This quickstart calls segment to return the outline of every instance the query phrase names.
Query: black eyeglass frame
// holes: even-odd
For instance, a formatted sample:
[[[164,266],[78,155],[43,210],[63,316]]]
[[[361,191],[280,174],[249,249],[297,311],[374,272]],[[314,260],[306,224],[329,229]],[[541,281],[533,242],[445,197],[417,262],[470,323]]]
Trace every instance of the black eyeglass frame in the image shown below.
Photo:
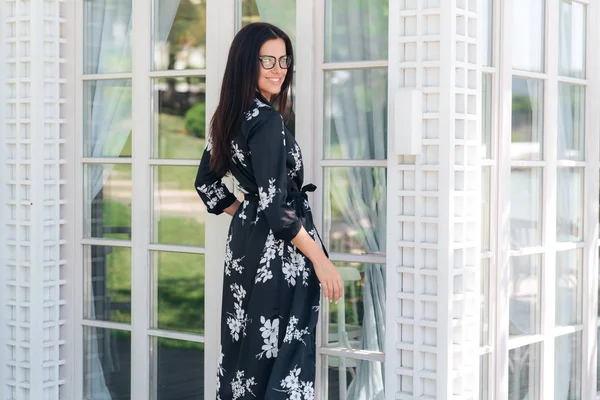
[[[277,62],[278,62],[281,69],[288,69],[290,66],[292,62],[292,56],[288,55],[283,56],[278,59],[277,58],[273,56],[266,55],[264,56],[259,56],[258,58],[261,65],[264,69],[269,70],[274,69]],[[270,60],[273,63],[271,67],[269,67],[265,66],[264,62],[268,61],[266,60]]]

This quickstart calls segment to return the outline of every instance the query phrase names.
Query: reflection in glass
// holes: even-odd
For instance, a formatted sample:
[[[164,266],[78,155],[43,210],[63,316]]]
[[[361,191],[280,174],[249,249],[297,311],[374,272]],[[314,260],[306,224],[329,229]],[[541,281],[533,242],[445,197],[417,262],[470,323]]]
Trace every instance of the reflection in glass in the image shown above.
[[[554,383],[555,399],[582,399],[581,395],[582,391],[582,345],[581,332],[557,337],[555,340],[555,374]]]
[[[92,400],[99,399],[110,399],[129,400],[131,388],[131,332],[115,330],[83,326],[83,398]]]
[[[354,167],[335,167],[324,169],[324,191],[325,195],[324,208],[325,212],[324,221],[324,238],[328,243],[330,251],[335,253],[358,254],[386,252],[386,168]]]
[[[202,69],[206,68],[206,2],[191,1],[154,0],[153,25],[154,29],[153,44],[153,52],[154,70],[171,70]]]
[[[482,8],[481,15],[484,15],[483,23],[480,23],[480,29],[481,31],[479,37],[483,38],[477,44],[481,46],[479,64],[486,66],[492,66],[493,60],[493,14],[493,0],[485,0],[478,3]]]
[[[81,2],[83,6],[83,69],[85,74],[101,74],[131,71],[132,54],[131,49],[132,13],[132,0],[90,0]]]
[[[84,318],[94,320],[127,323],[131,323],[131,249],[124,247],[94,246],[84,246]]]
[[[296,0],[241,0],[241,15],[242,19],[241,24],[242,27],[254,22],[267,22],[275,25],[284,31],[290,38],[292,42],[294,50],[296,49]]]
[[[558,158],[564,160],[573,160],[580,161],[585,159],[585,87],[580,85],[574,85],[563,83],[559,83],[558,133]]]
[[[541,245],[542,241],[542,168],[521,168],[513,167],[511,171],[511,207],[510,212],[511,222],[511,248],[518,249],[533,246]]]
[[[177,253],[173,252],[152,252],[152,259],[153,270],[152,279],[152,327],[159,329],[202,334],[204,333],[205,273],[204,255],[200,254]]]
[[[513,0],[512,9],[512,37],[519,40],[513,40],[513,68],[521,70],[543,72],[544,68],[545,24],[545,0]]]
[[[572,250],[556,252],[556,295],[555,310],[556,326],[562,326],[574,325],[582,322],[582,303],[583,253],[581,249],[576,249]]]
[[[560,45],[559,60],[559,74],[576,78],[585,78],[586,71],[585,67],[586,61],[586,5],[570,0],[561,0],[560,7],[560,34],[559,41]]]
[[[154,195],[153,208],[153,243],[186,245],[193,246],[204,246],[205,207],[198,197],[193,185],[197,170],[197,167],[179,166],[155,166],[153,170],[154,184],[153,191]]]
[[[541,322],[541,258],[538,254],[533,256],[525,256],[511,257],[510,270],[509,297],[509,336],[516,336],[529,335],[539,333]]]
[[[481,198],[482,202],[481,211],[482,215],[481,228],[481,251],[489,251],[491,243],[491,197],[491,167],[482,167],[482,172],[481,176],[482,180],[482,196]]]
[[[164,159],[200,159],[205,146],[206,128],[206,79],[202,77],[170,77],[154,79],[154,128],[153,153],[154,157]]]
[[[83,114],[83,153],[84,157],[131,157],[132,109],[132,89],[130,80],[100,80],[98,81],[87,81],[83,83]]]
[[[515,76],[512,87],[513,91],[512,100],[512,133],[511,158],[515,160],[541,160],[543,155],[543,82],[538,80],[517,78]]]
[[[389,5],[387,0],[352,1],[344,0],[325,0],[325,62],[371,61],[376,60],[386,60],[388,56],[388,35]]]
[[[490,344],[490,259],[481,259],[481,280],[480,297],[481,295],[480,304],[481,324],[480,339],[480,345],[483,346]]]
[[[557,173],[557,241],[562,242],[583,241],[583,236],[584,195],[584,168],[577,168],[559,167]]]
[[[327,304],[329,326],[327,343],[328,347],[342,347],[352,349],[383,351],[383,348],[379,348],[378,344],[383,343],[385,332],[385,308],[371,307],[373,302],[385,306],[385,265],[378,264],[343,263],[335,262],[344,283],[344,291],[342,299],[336,304]]]
[[[329,71],[325,73],[324,144],[325,159],[385,159],[387,155],[387,112],[388,108],[387,97],[387,70],[379,69],[366,69],[362,70],[347,70]]]
[[[360,378],[356,375],[357,365],[362,364],[361,368],[369,371],[374,376],[382,376],[383,372],[384,364],[380,362],[359,360],[343,357],[323,356],[322,361],[323,371],[322,375],[325,382],[321,385],[322,391],[320,398],[332,400],[360,399],[364,398],[364,392],[360,391],[361,387]],[[380,398],[384,398],[383,385],[380,391],[370,392],[373,399]]]
[[[541,344],[538,343],[513,349],[509,351],[509,387],[508,400],[539,400],[541,391],[540,384],[541,358]]]
[[[492,143],[493,107],[493,100],[492,96],[493,82],[493,75],[484,73],[482,77],[482,85],[483,89],[482,100],[482,139],[481,141],[483,148],[481,152],[481,157],[484,159],[492,159]]]
[[[151,352],[153,359],[150,364],[154,366],[151,370],[151,395],[153,400],[171,400],[194,399],[202,399],[204,394],[204,344],[200,343],[163,338],[151,337]]]
[[[127,240],[131,238],[132,172],[130,164],[85,164],[84,169],[84,237],[120,239]]]

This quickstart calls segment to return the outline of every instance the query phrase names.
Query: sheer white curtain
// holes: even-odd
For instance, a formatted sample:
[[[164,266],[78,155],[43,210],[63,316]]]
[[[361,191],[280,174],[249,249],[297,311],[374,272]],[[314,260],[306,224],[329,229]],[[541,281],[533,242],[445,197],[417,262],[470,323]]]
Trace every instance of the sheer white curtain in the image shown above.
[[[99,74],[131,71],[131,40],[132,4],[131,0],[92,0],[83,2],[85,15],[84,42],[84,74]],[[86,128],[84,155],[90,157],[119,157],[131,133],[131,109],[132,105],[131,82],[127,80],[97,80],[86,84],[85,90]],[[104,367],[114,368],[109,342],[102,329],[89,328],[90,335],[86,339],[85,371],[84,397],[91,400],[112,400],[112,396],[106,384]],[[91,166],[86,188],[90,203],[100,194],[105,181],[110,175],[112,165]],[[169,32],[180,0],[162,1],[159,16],[159,40],[165,41]],[[95,319],[95,299],[92,279],[88,279],[87,290],[89,294],[89,318]],[[136,43],[135,46],[150,46],[149,38],[143,43]],[[100,352],[106,356],[101,361]]]

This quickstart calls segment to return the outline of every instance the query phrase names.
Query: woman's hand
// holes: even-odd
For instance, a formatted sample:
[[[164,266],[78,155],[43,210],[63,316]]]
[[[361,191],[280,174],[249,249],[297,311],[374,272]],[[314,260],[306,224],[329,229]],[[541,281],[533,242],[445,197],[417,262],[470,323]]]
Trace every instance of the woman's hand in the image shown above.
[[[323,292],[325,298],[331,302],[332,300],[336,303],[341,299],[343,291],[343,282],[340,275],[335,266],[325,255],[324,257],[315,263],[313,263],[314,268],[321,285]]]

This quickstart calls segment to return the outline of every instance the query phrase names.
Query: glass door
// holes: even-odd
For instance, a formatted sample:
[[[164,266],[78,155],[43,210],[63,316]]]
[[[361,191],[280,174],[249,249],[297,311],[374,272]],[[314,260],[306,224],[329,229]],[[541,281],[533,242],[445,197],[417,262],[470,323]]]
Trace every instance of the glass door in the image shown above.
[[[79,56],[79,94],[82,99],[79,112],[78,187],[82,219],[80,228],[81,246],[80,251],[82,288],[78,297],[81,309],[81,374],[77,397],[87,399],[148,399],[161,400],[204,397],[205,231],[206,212],[193,187],[197,164],[205,145],[206,97],[206,32],[207,11],[206,2],[193,0],[168,1],[90,0],[78,5],[82,41]]]

